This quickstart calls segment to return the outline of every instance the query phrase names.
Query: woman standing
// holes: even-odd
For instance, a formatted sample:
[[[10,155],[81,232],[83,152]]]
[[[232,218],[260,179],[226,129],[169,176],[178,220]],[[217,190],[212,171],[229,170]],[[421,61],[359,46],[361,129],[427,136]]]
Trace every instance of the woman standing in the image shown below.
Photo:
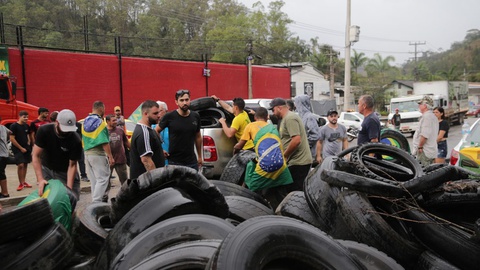
[[[448,133],[449,129],[449,125],[447,120],[445,120],[445,116],[444,109],[441,107],[436,107],[433,111],[439,122],[439,132],[437,137],[437,141],[438,153],[436,160],[435,158],[435,163],[445,163],[445,157],[446,159],[448,149],[447,144]]]

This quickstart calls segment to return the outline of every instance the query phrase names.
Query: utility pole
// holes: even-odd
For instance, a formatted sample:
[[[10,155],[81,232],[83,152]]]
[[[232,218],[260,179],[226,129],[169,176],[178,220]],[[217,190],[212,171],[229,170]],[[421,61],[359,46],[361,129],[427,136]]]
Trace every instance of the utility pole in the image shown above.
[[[350,50],[351,45],[350,38],[350,28],[351,24],[350,20],[351,16],[351,0],[347,0],[347,15],[346,22],[345,45],[345,62],[344,95],[344,106],[343,110],[346,111],[351,108],[350,107],[350,93],[351,73]]]
[[[253,98],[252,79],[252,71],[253,53],[253,47],[252,40],[249,40],[248,44],[247,42],[247,49],[248,55],[247,59],[248,75],[248,98],[251,99]]]
[[[420,45],[424,45],[427,43],[425,42],[410,42],[409,45],[415,47],[414,54],[414,58],[415,66],[414,71],[415,81],[418,81],[418,74],[417,57],[417,46]]]

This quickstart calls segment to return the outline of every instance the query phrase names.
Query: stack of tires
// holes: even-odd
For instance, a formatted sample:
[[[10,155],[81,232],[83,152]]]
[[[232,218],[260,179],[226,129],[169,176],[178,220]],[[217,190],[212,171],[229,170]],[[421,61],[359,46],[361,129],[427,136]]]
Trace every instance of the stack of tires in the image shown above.
[[[479,176],[458,167],[437,164],[424,168],[407,152],[393,146],[378,143],[362,145],[341,153],[339,157],[330,157],[311,172],[305,181],[304,191],[289,195],[283,202],[288,205],[294,204],[301,208],[305,208],[304,196],[310,213],[290,210],[286,215],[301,215],[301,219],[321,229],[334,238],[358,242],[374,248],[394,259],[406,269],[480,269],[480,215],[477,210],[480,202],[480,183]],[[342,159],[346,154],[350,156],[349,160]]]

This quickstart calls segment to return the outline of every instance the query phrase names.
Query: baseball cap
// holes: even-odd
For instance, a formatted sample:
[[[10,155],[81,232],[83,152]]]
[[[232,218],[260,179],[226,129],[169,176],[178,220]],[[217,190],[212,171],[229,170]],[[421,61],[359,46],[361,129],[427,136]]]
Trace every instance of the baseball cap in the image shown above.
[[[114,109],[114,111],[120,110],[121,112],[121,107],[119,106],[115,106]]]
[[[332,109],[331,109],[327,112],[327,116],[331,116],[333,114],[337,114],[338,116],[338,112],[336,110]]]
[[[279,106],[286,105],[286,101],[284,99],[280,98],[275,98],[270,102],[270,106],[269,110],[273,110],[273,109],[275,106]]]
[[[418,101],[418,104],[425,104],[429,105],[433,107],[434,103],[433,104],[433,100],[430,96],[426,95],[422,98],[422,99]]]
[[[73,111],[66,109],[64,109],[58,113],[57,120],[59,124],[61,132],[74,132],[77,130],[76,123],[76,117]]]

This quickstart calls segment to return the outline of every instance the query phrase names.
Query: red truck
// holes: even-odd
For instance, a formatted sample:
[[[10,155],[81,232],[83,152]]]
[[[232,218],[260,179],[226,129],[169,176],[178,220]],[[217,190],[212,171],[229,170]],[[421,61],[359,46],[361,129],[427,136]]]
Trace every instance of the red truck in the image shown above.
[[[38,116],[38,107],[21,101],[16,100],[16,83],[15,78],[0,74],[0,115],[1,119],[0,124],[7,126],[7,127],[18,120],[18,113],[23,110],[27,111],[29,115],[29,122],[35,120]]]

